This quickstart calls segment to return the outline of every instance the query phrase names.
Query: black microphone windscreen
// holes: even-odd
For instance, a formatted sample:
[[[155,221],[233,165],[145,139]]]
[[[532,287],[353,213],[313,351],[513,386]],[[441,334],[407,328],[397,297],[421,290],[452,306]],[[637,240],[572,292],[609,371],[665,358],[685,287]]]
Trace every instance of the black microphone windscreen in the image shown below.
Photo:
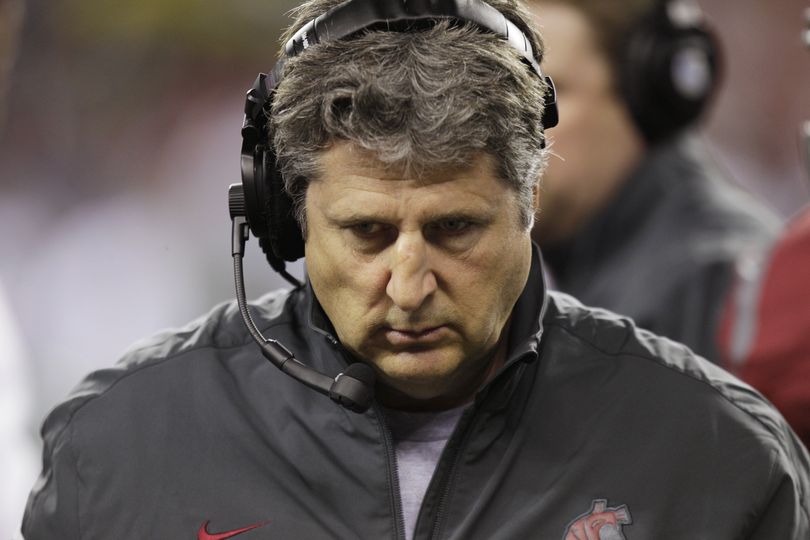
[[[351,377],[358,380],[372,389],[375,382],[375,374],[372,368],[366,364],[361,362],[355,362],[348,366],[347,368],[343,373],[344,376]]]

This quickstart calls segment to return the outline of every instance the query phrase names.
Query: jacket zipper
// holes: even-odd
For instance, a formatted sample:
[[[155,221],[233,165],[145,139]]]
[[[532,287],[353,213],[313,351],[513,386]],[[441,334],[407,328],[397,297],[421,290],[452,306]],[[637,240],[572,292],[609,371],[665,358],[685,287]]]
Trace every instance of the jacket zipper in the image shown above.
[[[394,540],[406,540],[404,517],[399,481],[398,463],[396,457],[391,432],[387,425],[385,416],[375,399],[372,409],[376,414],[379,424],[385,449],[388,466],[389,482],[392,505],[392,513],[394,517]],[[331,345],[338,350],[339,353],[348,364],[349,354],[336,338],[328,332],[320,331]]]
[[[396,454],[394,450],[393,439],[385,417],[379,406],[375,404],[373,407],[378,419],[383,438],[388,464],[389,482],[392,505],[392,511],[394,518],[394,536],[395,540],[402,540],[406,539],[404,518],[399,481],[398,463],[396,458]]]
[[[455,429],[446,449],[448,453],[447,458],[450,462],[450,467],[440,485],[441,495],[428,539],[438,538],[443,521],[446,505],[457,467],[457,463],[460,451],[469,435],[475,412],[480,408],[479,404],[488,393],[494,382],[500,379],[520,361],[521,355],[508,361],[486,386],[480,389],[470,408],[464,412]],[[394,518],[394,540],[406,540],[406,535],[399,480],[398,464],[394,448],[393,439],[384,414],[375,400],[372,407],[377,417],[382,435],[388,463],[389,484],[391,493],[392,511]],[[345,350],[336,338],[327,332],[322,332],[328,341],[339,350],[345,360],[348,356]],[[455,437],[459,438],[458,442],[453,441]],[[417,515],[417,530],[419,520]]]
[[[428,539],[439,538],[442,531],[448,498],[450,494],[462,449],[466,446],[466,441],[470,435],[476,412],[481,409],[482,403],[488,394],[493,383],[518,364],[518,359],[507,363],[499,373],[483,388],[478,392],[482,399],[475,399],[471,407],[464,412],[446,449],[447,455],[442,457],[441,460],[446,459],[451,463],[439,486],[441,494],[438,503]]]
[[[446,459],[450,462],[450,466],[440,485],[440,496],[430,533],[428,539],[438,538],[444,519],[447,502],[457,467],[457,462],[461,454],[460,449],[464,447],[466,439],[469,435],[473,420],[477,408],[474,403],[469,409],[464,412],[456,428],[456,433],[461,433],[457,443],[451,438],[446,449],[447,453]]]

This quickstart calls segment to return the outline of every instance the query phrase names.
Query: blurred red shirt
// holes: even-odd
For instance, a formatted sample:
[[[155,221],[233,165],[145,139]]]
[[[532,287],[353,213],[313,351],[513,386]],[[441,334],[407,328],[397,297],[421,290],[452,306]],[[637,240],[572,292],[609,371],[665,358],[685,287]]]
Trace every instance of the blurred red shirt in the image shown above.
[[[810,446],[810,206],[806,208],[789,223],[781,237],[764,256],[758,267],[749,272],[743,272],[726,306],[719,336],[721,356],[724,366],[760,391],[778,408],[806,446]]]

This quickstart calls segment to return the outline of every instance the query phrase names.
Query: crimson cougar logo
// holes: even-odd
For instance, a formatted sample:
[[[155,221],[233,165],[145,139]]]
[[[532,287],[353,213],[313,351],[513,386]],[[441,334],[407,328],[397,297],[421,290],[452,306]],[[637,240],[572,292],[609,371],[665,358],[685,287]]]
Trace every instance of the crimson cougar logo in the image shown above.
[[[590,510],[574,519],[566,528],[564,540],[627,540],[622,531],[623,526],[632,524],[632,519],[626,504],[619,507],[607,507],[607,499],[597,499],[592,501],[592,506]]]

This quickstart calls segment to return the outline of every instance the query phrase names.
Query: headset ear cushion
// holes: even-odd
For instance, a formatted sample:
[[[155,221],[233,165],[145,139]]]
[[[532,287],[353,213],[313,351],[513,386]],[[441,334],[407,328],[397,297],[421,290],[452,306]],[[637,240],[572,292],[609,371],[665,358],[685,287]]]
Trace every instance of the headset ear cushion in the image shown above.
[[[262,165],[267,189],[266,212],[268,219],[268,239],[275,256],[286,261],[294,261],[304,256],[304,243],[300,228],[294,216],[292,200],[286,192],[281,173],[277,166],[274,151],[264,152]]]
[[[678,27],[668,19],[665,2],[630,34],[626,43],[619,71],[620,90],[636,124],[648,142],[655,143],[673,136],[699,118],[718,85],[720,65],[719,46],[712,32],[702,25]]]

